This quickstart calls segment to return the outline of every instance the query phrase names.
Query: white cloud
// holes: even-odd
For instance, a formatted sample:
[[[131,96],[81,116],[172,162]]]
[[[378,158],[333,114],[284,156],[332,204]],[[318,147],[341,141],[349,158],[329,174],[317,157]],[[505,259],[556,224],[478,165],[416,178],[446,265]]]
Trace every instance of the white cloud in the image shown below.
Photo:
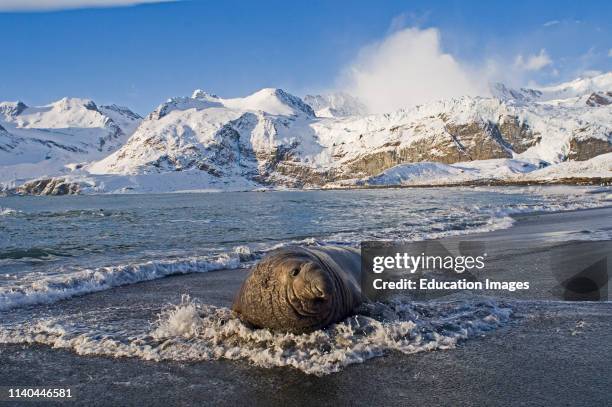
[[[609,49],[608,53],[608,57],[612,57],[612,48],[610,49]]]
[[[526,58],[521,54],[518,55],[515,60],[515,66],[517,69],[529,71],[537,71],[553,63],[545,49],[541,49],[539,54],[527,56]]]
[[[127,6],[146,3],[157,3],[169,1],[170,0],[0,0],[0,12],[5,11],[41,11],[65,9],[87,8],[94,7],[110,7]]]
[[[373,113],[390,111],[434,100],[466,95],[478,95],[487,94],[487,80],[477,75],[449,54],[441,49],[439,30],[432,28],[426,29],[408,28],[392,33],[382,41],[369,45],[362,49],[357,59],[343,72],[341,81],[345,90],[361,99]]]
[[[553,21],[549,21],[543,24],[544,27],[548,27],[553,26],[561,23],[560,22],[559,20],[551,20]]]

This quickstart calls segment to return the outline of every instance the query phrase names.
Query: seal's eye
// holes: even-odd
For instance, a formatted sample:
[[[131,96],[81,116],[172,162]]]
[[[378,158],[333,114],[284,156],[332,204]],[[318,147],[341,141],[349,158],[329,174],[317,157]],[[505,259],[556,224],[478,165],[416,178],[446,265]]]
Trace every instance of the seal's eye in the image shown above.
[[[291,271],[291,275],[295,277],[296,276],[300,273],[300,268],[295,268]]]

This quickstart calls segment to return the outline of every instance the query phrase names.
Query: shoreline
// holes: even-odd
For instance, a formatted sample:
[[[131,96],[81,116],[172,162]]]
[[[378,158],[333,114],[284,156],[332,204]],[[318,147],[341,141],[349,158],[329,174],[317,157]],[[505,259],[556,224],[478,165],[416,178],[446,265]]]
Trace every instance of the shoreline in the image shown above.
[[[565,178],[546,180],[514,180],[494,179],[496,178],[451,183],[429,184],[407,184],[385,185],[369,185],[342,187],[337,188],[333,187],[328,188],[322,187],[321,189],[328,190],[341,189],[374,189],[397,188],[431,188],[442,187],[446,188],[459,187],[470,187],[525,186],[554,186],[558,185],[577,186],[608,186],[612,185],[612,177],[574,177],[572,178]]]
[[[201,193],[248,192],[315,191],[373,190],[382,189],[436,188],[460,188],[483,187],[498,187],[557,186],[561,185],[568,186],[596,186],[603,187],[612,186],[612,177],[570,177],[545,180],[516,180],[491,178],[468,181],[444,183],[376,185],[334,185],[326,186],[293,188],[289,187],[269,187],[264,185],[253,189],[202,189],[167,191],[141,192],[137,191],[113,192],[80,193],[80,188],[59,194],[24,193],[19,191],[23,186],[0,190],[0,197],[25,196],[82,196],[115,195],[179,194]],[[42,181],[48,178],[41,178]]]

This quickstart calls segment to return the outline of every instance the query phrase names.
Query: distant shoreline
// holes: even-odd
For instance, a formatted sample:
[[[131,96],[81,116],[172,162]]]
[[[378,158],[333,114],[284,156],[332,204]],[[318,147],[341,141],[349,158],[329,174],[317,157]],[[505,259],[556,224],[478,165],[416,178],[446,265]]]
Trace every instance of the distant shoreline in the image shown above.
[[[372,185],[338,185],[314,187],[291,188],[262,186],[258,188],[250,189],[200,189],[173,191],[142,191],[110,192],[81,193],[78,183],[64,183],[67,187],[62,189],[66,193],[38,193],[24,192],[23,188],[25,184],[21,186],[5,190],[0,192],[0,197],[15,196],[53,196],[76,195],[111,195],[134,194],[156,194],[179,193],[210,193],[233,192],[263,192],[286,191],[318,191],[384,189],[411,188],[441,188],[464,187],[500,187],[531,186],[553,186],[557,185],[578,186],[612,186],[612,177],[572,177],[547,180],[520,180],[486,179],[447,183],[407,184]],[[54,180],[61,182],[66,182],[61,177],[56,178],[45,178],[37,181],[50,182]]]
[[[425,188],[448,187],[495,186],[539,186],[560,185],[583,186],[612,186],[612,177],[574,177],[570,178],[566,178],[546,180],[515,180],[489,179],[475,180],[451,183],[431,184],[404,184],[382,185],[361,185],[342,187],[323,187],[320,189],[368,189],[391,188]]]

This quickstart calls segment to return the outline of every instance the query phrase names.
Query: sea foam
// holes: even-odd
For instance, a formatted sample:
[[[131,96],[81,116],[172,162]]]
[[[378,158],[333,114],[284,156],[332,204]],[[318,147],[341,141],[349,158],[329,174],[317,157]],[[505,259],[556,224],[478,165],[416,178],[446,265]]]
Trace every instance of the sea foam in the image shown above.
[[[98,316],[90,316],[91,321],[75,321],[65,316],[0,326],[0,343],[24,344],[33,343],[71,350],[80,355],[93,355],[115,357],[132,357],[155,361],[181,361],[236,360],[263,368],[290,367],[305,373],[319,376],[338,372],[347,366],[395,352],[406,354],[453,348],[460,342],[496,329],[509,321],[512,313],[509,306],[490,301],[464,301],[417,303],[396,302],[364,304],[357,314],[327,328],[300,335],[256,329],[245,324],[228,308],[202,304],[184,295],[180,303],[166,307],[147,332],[130,331],[126,326],[109,324],[105,326]]]
[[[20,212],[20,211],[10,208],[6,208],[0,207],[0,216],[5,216],[14,215]]]

